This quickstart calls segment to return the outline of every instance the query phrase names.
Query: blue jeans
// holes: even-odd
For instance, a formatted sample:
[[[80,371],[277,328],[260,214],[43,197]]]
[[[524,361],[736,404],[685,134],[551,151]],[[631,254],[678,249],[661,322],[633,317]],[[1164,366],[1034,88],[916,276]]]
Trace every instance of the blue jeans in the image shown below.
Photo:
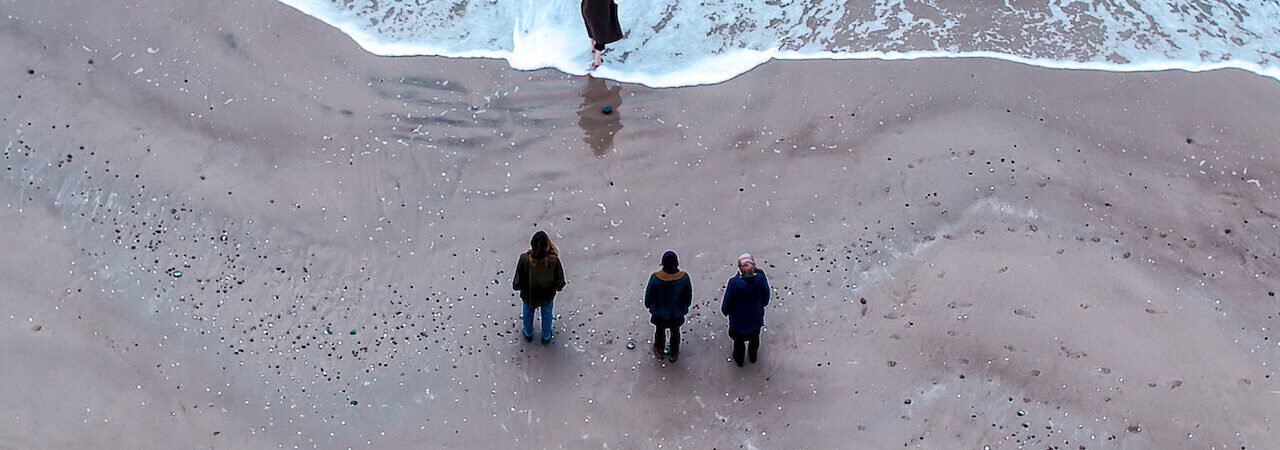
[[[550,302],[544,306],[540,307],[542,324],[541,333],[542,340],[547,340],[551,339],[553,314],[553,302]],[[534,320],[533,311],[536,307],[532,307],[527,303],[523,303],[523,313],[522,318],[524,335],[531,338],[533,331],[533,324]]]

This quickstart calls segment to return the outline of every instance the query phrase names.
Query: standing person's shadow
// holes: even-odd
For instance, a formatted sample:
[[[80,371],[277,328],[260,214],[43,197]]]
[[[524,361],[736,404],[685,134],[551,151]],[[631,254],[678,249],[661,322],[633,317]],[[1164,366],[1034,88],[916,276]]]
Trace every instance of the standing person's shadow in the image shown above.
[[[620,120],[621,86],[608,87],[604,80],[587,75],[586,82],[581,93],[583,101],[578,112],[580,126],[584,132],[584,141],[593,149],[595,156],[603,156],[613,148],[614,135],[623,127]],[[611,113],[605,114],[602,110],[606,105],[612,109]]]

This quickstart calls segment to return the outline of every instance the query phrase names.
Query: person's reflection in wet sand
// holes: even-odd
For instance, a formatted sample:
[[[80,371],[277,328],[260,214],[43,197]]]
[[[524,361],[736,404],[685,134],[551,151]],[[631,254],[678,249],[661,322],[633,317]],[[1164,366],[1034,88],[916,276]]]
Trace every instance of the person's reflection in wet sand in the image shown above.
[[[584,140],[593,150],[595,156],[603,156],[613,149],[614,136],[623,127],[620,120],[621,86],[617,84],[610,88],[605,81],[588,75],[582,93],[583,101],[578,113],[580,126],[584,132]],[[602,110],[605,106],[609,106],[613,111],[606,115]]]

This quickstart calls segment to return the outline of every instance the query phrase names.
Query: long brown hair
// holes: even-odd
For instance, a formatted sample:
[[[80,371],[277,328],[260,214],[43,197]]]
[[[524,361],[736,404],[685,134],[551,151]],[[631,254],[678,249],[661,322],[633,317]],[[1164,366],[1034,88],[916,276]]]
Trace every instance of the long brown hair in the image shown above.
[[[542,231],[538,231],[531,237],[531,246],[530,255],[533,262],[539,264],[545,264],[549,261],[549,257],[558,257],[558,250],[555,245],[551,242],[548,235]]]

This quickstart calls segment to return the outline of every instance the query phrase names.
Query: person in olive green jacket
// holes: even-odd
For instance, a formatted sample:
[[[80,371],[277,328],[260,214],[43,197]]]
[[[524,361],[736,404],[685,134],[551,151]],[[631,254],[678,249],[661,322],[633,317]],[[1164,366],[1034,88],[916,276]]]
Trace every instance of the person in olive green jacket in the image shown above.
[[[519,291],[523,306],[523,333],[526,341],[531,342],[533,329],[534,309],[541,309],[542,322],[541,337],[543,345],[548,344],[552,337],[553,301],[555,294],[562,290],[566,283],[562,266],[558,256],[558,251],[544,231],[537,231],[531,239],[531,249],[520,255],[513,279],[513,289]]]

